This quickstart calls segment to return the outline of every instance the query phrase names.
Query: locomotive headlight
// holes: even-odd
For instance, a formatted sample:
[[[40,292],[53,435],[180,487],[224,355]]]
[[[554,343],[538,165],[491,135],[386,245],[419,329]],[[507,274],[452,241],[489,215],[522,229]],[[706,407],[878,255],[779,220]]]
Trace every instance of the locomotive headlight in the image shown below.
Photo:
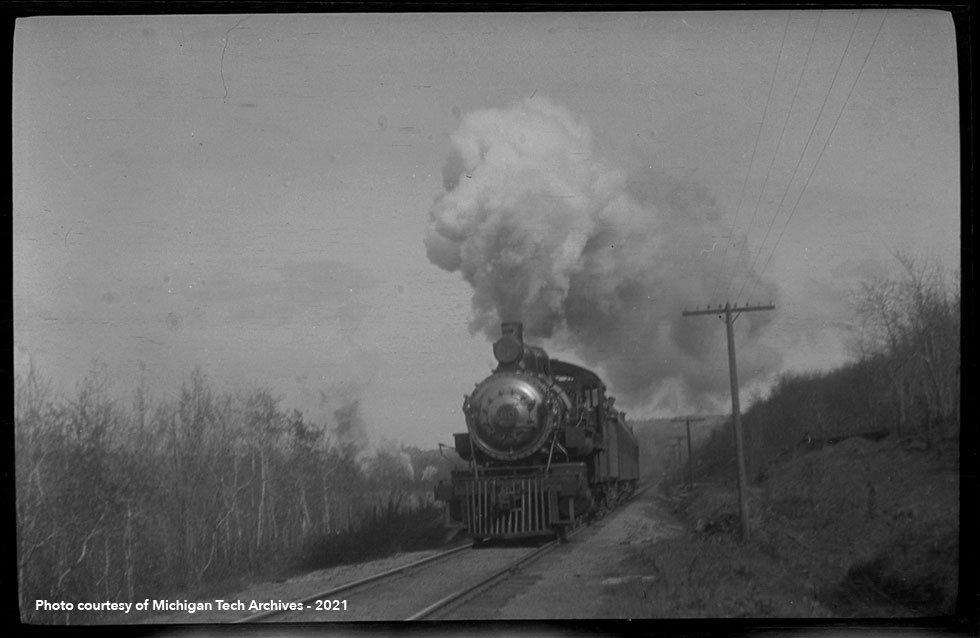
[[[512,335],[506,335],[493,343],[493,351],[495,359],[501,364],[508,365],[515,363],[520,360],[523,354],[523,346],[520,340]]]

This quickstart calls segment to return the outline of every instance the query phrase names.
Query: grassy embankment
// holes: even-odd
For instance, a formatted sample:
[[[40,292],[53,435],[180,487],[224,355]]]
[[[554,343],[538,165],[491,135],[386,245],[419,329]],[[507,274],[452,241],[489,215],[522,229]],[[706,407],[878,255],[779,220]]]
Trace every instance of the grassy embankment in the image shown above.
[[[609,616],[675,618],[744,617],[884,617],[939,616],[953,613],[956,604],[959,519],[959,481],[953,448],[923,450],[911,441],[890,439],[874,442],[857,437],[817,450],[806,450],[774,466],[765,480],[752,485],[749,495],[751,539],[740,543],[736,491],[723,484],[698,484],[695,490],[666,488],[661,501],[688,526],[690,534],[633,549],[622,567],[624,573],[656,576],[653,580],[626,582],[610,592]]]

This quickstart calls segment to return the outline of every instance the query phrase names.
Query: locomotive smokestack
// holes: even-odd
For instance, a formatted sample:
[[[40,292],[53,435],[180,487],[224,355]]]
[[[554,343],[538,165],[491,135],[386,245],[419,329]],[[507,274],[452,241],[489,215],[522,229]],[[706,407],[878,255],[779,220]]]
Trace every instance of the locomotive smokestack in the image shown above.
[[[512,366],[518,363],[523,355],[524,350],[523,335],[523,324],[520,322],[503,322],[501,326],[502,337],[493,344],[493,351],[496,359],[503,367]]]
[[[502,322],[501,327],[501,331],[502,337],[512,335],[521,343],[523,343],[523,322]]]

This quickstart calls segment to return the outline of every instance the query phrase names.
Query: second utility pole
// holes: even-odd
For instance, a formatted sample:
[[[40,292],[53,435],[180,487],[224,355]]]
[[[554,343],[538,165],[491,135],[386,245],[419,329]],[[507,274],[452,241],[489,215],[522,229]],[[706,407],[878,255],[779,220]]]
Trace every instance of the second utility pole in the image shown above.
[[[688,482],[689,488],[693,489],[694,485],[693,468],[693,458],[691,432],[690,425],[692,421],[697,422],[708,420],[706,417],[694,417],[689,416],[685,417],[679,417],[671,419],[672,422],[680,422],[682,421],[686,423],[686,434],[688,450]]]
[[[760,306],[748,306],[738,307],[726,302],[724,308],[688,311],[683,311],[683,316],[704,315],[712,314],[719,315],[723,313],[726,325],[728,348],[733,421],[737,466],[737,483],[742,540],[749,540],[749,522],[747,502],[747,481],[742,430],[740,417],[739,390],[735,354],[732,312],[738,313],[774,309],[774,305]]]

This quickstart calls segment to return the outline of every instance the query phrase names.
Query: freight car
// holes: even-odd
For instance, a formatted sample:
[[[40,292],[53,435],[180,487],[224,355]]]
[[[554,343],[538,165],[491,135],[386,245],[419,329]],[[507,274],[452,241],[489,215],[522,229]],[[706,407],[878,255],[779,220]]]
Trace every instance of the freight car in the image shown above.
[[[622,413],[614,408],[614,398],[606,394],[606,386],[594,372],[580,366],[550,358],[542,348],[524,343],[522,323],[502,323],[502,337],[493,344],[493,354],[498,364],[490,376],[476,384],[474,391],[464,398],[463,410],[468,432],[454,434],[455,449],[469,467],[452,472],[450,484],[438,484],[435,497],[447,503],[450,519],[463,525],[475,540],[555,535],[562,536],[581,521],[611,507],[634,489],[639,476],[638,444]]]

